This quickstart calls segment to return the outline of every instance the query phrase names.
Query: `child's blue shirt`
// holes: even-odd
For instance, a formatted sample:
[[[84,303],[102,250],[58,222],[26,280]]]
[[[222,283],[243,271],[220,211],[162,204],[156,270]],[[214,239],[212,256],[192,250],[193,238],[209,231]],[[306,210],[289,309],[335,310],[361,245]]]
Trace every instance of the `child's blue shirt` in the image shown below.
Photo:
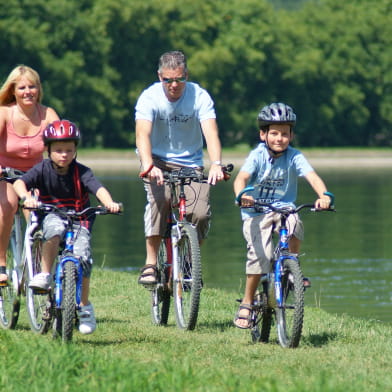
[[[255,190],[247,193],[255,198],[260,198],[267,203],[281,203],[294,205],[297,197],[297,184],[299,176],[305,176],[310,172],[315,171],[300,151],[290,146],[288,148],[283,155],[276,159],[272,159],[264,142],[260,143],[255,149],[250,152],[241,170],[250,174],[250,179],[247,185],[255,187]],[[242,220],[243,219],[260,214],[251,209],[241,209]]]

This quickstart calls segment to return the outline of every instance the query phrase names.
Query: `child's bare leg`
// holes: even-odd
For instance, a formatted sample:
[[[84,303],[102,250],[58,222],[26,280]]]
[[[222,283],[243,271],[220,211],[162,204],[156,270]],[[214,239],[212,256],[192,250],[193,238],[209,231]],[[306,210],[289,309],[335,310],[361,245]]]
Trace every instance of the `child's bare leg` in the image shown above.
[[[259,284],[260,279],[261,275],[259,274],[251,274],[247,276],[246,285],[245,289],[245,293],[240,306],[251,306],[253,302],[256,290]],[[237,327],[244,328],[249,328],[249,320],[248,318],[250,314],[250,309],[244,307],[240,309],[236,315],[235,323]]]
[[[299,254],[300,250],[301,241],[297,238],[294,236],[293,235],[290,239],[289,244],[290,252],[297,254]],[[310,278],[304,277],[303,280],[305,289],[311,287],[311,283],[309,279]]]
[[[54,261],[57,256],[59,251],[60,241],[60,237],[58,236],[54,236],[48,240],[43,243],[42,249],[42,253],[41,268],[43,273],[51,273],[52,266]]]
[[[82,284],[81,303],[81,304],[79,305],[84,306],[88,305],[89,301],[89,296],[90,278],[88,277],[83,277]]]
[[[289,248],[291,253],[294,253],[299,254],[300,250],[301,241],[293,235],[290,239],[289,242]]]

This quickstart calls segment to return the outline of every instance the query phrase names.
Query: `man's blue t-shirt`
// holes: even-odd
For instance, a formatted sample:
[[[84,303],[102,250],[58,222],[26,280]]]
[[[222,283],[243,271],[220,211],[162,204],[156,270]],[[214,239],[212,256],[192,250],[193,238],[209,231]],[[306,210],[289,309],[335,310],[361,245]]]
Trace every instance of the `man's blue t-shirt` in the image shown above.
[[[183,94],[180,99],[174,102],[170,102],[166,97],[163,86],[161,82],[157,82],[152,85],[141,94],[136,104],[135,119],[142,119],[152,121],[152,133],[151,138],[152,150],[152,154],[165,161],[187,166],[192,166],[194,167],[203,166],[203,141],[200,123],[207,119],[216,118],[215,110],[213,101],[207,91],[202,88],[197,84],[192,82],[187,82]]]
[[[276,159],[272,159],[264,142],[260,143],[255,149],[251,151],[244,164],[241,169],[251,175],[248,185],[255,187],[254,191],[246,193],[256,198],[260,198],[267,203],[277,203],[294,204],[297,197],[297,184],[299,176],[305,176],[310,172],[314,170],[300,151],[290,146],[288,148],[283,155]],[[258,214],[252,209],[242,209],[241,214],[243,219]]]

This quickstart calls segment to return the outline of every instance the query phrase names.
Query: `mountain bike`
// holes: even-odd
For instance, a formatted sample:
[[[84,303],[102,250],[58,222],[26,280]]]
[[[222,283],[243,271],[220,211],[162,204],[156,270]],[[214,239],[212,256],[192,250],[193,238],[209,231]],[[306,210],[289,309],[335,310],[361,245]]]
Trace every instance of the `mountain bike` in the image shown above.
[[[259,289],[256,293],[252,307],[250,325],[252,341],[268,343],[271,327],[274,316],[276,323],[278,339],[281,346],[287,348],[294,348],[298,347],[302,333],[304,313],[304,289],[303,276],[297,254],[289,252],[289,238],[287,224],[287,220],[290,215],[305,209],[315,212],[324,211],[333,211],[334,197],[332,193],[326,192],[331,198],[331,207],[327,209],[316,209],[313,204],[302,204],[297,207],[275,203],[266,203],[260,199],[255,199],[253,208],[258,212],[266,213],[273,212],[280,214],[280,222],[279,233],[271,266],[270,273],[261,276]],[[236,198],[237,203],[241,203],[241,196],[247,192],[254,190],[254,187],[245,187]]]
[[[170,189],[170,211],[167,218],[167,227],[165,236],[162,238],[157,259],[157,273],[158,283],[150,287],[152,298],[151,310],[153,323],[157,325],[167,325],[171,295],[174,299],[174,307],[177,326],[182,329],[193,330],[196,326],[199,308],[200,296],[203,284],[199,242],[196,226],[187,220],[186,215],[187,202],[185,192],[185,186],[192,186],[192,182],[207,182],[202,172],[189,167],[183,167],[177,170],[163,172],[164,182]],[[225,180],[230,179],[230,173],[233,169],[233,165],[222,166]]]
[[[25,224],[25,220],[21,211],[19,207],[14,216],[12,228],[8,247],[6,255],[6,272],[9,280],[5,283],[0,283],[0,325],[6,329],[15,329],[18,320],[20,308],[20,296],[23,286],[23,264],[22,260],[23,246],[23,235]],[[25,172],[6,167],[1,169],[0,176],[0,181],[5,181],[12,183]]]
[[[78,324],[77,312],[80,308],[82,285],[82,265],[78,257],[74,256],[73,249],[74,244],[80,229],[75,229],[77,223],[83,215],[85,220],[94,215],[100,215],[113,214],[104,207],[88,207],[79,212],[60,209],[54,205],[50,204],[39,203],[38,208],[27,208],[33,210],[32,223],[30,227],[28,252],[26,252],[27,263],[33,266],[31,273],[38,273],[40,263],[42,247],[42,234],[36,212],[45,214],[54,213],[61,217],[66,223],[64,246],[60,251],[55,268],[54,279],[55,284],[48,290],[29,289],[30,296],[28,303],[28,310],[31,326],[34,331],[42,334],[47,332],[52,324],[54,337],[61,336],[64,343],[72,340],[74,326]]]

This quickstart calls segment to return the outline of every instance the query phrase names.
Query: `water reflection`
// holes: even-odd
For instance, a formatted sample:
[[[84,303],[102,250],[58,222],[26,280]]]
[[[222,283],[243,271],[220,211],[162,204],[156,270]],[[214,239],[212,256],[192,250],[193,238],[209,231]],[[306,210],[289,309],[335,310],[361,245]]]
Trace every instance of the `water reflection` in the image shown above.
[[[331,191],[336,195],[337,213],[302,213],[305,226],[305,240],[302,247],[301,263],[306,276],[310,277],[313,286],[306,294],[306,303],[334,313],[346,313],[360,317],[392,322],[390,308],[392,293],[390,284],[392,276],[392,240],[389,228],[392,216],[392,183],[389,179],[389,170],[374,169],[366,171],[319,171]],[[136,174],[101,175],[97,174],[117,199],[123,201],[126,211],[122,217],[108,216],[98,218],[94,226],[93,246],[96,265],[115,269],[130,270],[140,268],[144,263],[145,253],[143,229],[143,217],[145,197],[142,185]],[[238,208],[233,203],[232,181],[215,187],[211,191],[213,218],[209,238],[202,247],[203,276],[205,286],[227,289],[242,295],[244,286],[244,271],[245,243],[243,239]],[[300,183],[299,202],[314,201],[314,193],[304,180]]]

